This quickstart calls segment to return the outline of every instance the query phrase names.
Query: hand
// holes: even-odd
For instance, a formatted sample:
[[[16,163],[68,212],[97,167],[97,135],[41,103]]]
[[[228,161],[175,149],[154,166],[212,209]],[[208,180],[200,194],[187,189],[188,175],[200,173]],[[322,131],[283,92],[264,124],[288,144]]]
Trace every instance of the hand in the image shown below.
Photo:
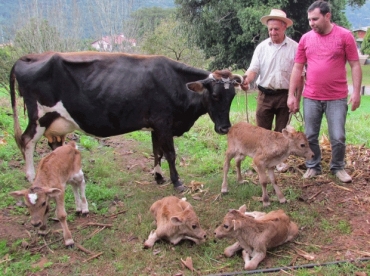
[[[361,93],[352,93],[350,98],[348,102],[348,105],[351,104],[351,111],[355,111],[360,105],[360,99],[361,101],[360,94]]]
[[[246,75],[244,75],[243,78],[243,83],[241,85],[241,89],[245,91],[247,91],[249,88],[249,83],[248,79]]]
[[[299,103],[295,96],[290,96],[290,95],[288,96],[287,105],[289,109],[289,112],[294,114],[298,112],[300,107],[299,104]]]

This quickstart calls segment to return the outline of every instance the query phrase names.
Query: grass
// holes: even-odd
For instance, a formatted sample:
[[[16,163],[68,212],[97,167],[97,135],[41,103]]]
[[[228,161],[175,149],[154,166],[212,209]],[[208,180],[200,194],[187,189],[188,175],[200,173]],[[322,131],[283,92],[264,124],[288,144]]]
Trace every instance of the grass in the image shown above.
[[[82,153],[87,186],[86,192],[91,213],[90,219],[100,223],[113,225],[106,228],[80,228],[81,219],[73,214],[74,206],[72,191],[67,188],[66,203],[69,224],[76,226],[72,231],[75,240],[93,252],[104,252],[100,257],[84,263],[90,256],[76,249],[70,250],[64,248],[62,242],[50,243],[60,238],[60,232],[50,233],[46,239],[53,253],[47,250],[42,253],[33,253],[22,245],[26,242],[31,243],[30,238],[0,240],[0,274],[5,275],[62,274],[71,275],[173,275],[180,272],[184,275],[196,275],[181,266],[181,260],[191,255],[195,269],[202,275],[244,270],[241,257],[225,258],[221,254],[230,241],[225,240],[213,241],[212,231],[220,222],[227,210],[246,204],[249,210],[263,210],[260,202],[253,200],[253,196],[260,196],[262,190],[253,176],[243,185],[237,184],[234,171],[229,174],[229,195],[218,198],[222,179],[223,156],[227,145],[226,137],[215,134],[209,116],[205,115],[198,120],[190,131],[183,136],[175,139],[178,169],[183,182],[188,185],[195,180],[203,183],[205,192],[186,196],[200,218],[202,227],[207,230],[209,237],[208,242],[196,246],[186,241],[174,246],[166,242],[157,242],[153,250],[142,250],[142,243],[154,227],[152,218],[148,212],[150,205],[157,199],[174,193],[171,184],[162,186],[154,185],[149,171],[152,165],[151,152],[151,140],[149,132],[135,132],[124,135],[122,139],[131,141],[132,148],[105,147],[101,139],[97,139],[78,133],[78,144]],[[283,208],[300,227],[302,234],[297,240],[308,244],[300,248],[308,252],[318,254],[322,251],[315,244],[330,244],[335,238],[332,233],[347,235],[353,230],[348,222],[334,217],[322,217],[315,207],[325,207],[325,202],[316,206],[299,203],[302,193],[302,189],[290,185],[282,191],[291,203],[284,205],[274,202],[265,211]],[[21,224],[26,224],[27,214],[26,209],[15,206],[15,199],[8,197],[8,192],[29,186],[24,177],[24,161],[14,142],[12,129],[13,125],[8,97],[0,96],[0,181],[2,188],[0,195],[0,210],[10,210],[9,218],[13,218]],[[361,108],[353,112],[349,112],[347,124],[347,144],[363,144],[370,148],[370,130],[366,127],[370,110],[370,97],[363,96]],[[369,264],[363,266],[352,263],[338,265],[296,270],[294,275],[353,275],[357,272],[370,272]],[[269,252],[267,261],[262,263],[258,268],[286,266],[292,261],[293,244],[287,244]],[[230,116],[232,123],[246,119],[245,94],[239,94],[233,102]],[[256,105],[256,94],[251,92],[248,96],[248,113],[250,121],[254,123],[254,112]],[[242,165],[243,171],[249,169],[251,160],[247,159]],[[291,123],[297,128],[302,124],[294,116]],[[164,161],[162,167],[168,179],[168,164]],[[41,266],[35,266],[44,256],[48,260]],[[310,263],[301,258],[296,260],[296,264]],[[25,129],[25,118],[20,116],[22,129]],[[39,247],[45,244],[44,240],[40,239],[36,241]],[[310,234],[317,232],[323,232],[321,238]],[[44,153],[34,154],[38,162]],[[328,133],[325,122],[322,128],[322,133]],[[337,255],[326,261],[334,261]],[[271,193],[273,188],[267,187]]]

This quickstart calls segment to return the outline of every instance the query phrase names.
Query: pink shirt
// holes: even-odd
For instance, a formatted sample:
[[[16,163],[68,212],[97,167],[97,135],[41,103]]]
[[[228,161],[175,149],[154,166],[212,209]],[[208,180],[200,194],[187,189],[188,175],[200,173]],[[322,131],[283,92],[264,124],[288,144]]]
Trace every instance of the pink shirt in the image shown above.
[[[359,60],[356,44],[354,37],[350,31],[334,24],[332,31],[326,35],[321,35],[316,33],[312,30],[302,36],[299,42],[298,49],[295,59],[296,63],[307,64],[306,80],[303,95],[304,97],[316,100],[333,100],[346,98],[348,94],[348,89],[345,64],[349,60]]]

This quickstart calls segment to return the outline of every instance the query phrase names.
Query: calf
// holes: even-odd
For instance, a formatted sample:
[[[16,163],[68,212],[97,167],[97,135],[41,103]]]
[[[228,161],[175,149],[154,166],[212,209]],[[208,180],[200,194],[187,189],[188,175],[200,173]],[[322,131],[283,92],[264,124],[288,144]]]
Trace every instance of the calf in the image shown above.
[[[248,156],[253,158],[253,162],[259,177],[259,181],[262,187],[262,192],[263,206],[270,205],[269,197],[266,188],[268,181],[266,170],[267,169],[269,177],[280,203],[284,203],[287,201],[276,183],[274,172],[274,167],[287,159],[290,155],[294,155],[304,157],[309,161],[314,155],[309,146],[308,141],[304,133],[295,131],[293,127],[289,126],[285,129],[283,129],[282,133],[269,130],[243,122],[239,122],[231,127],[228,134],[228,148],[227,148],[223,171],[223,180],[221,192],[226,194],[228,190],[227,176],[231,160],[235,158],[237,170],[237,178],[239,183],[243,182],[241,171],[241,162]]]
[[[73,247],[74,243],[72,236],[67,224],[66,219],[67,214],[65,210],[64,199],[66,183],[71,183],[75,199],[76,208],[76,212],[84,214],[88,214],[88,204],[85,195],[85,184],[84,175],[81,169],[81,156],[76,145],[73,141],[56,149],[40,161],[34,181],[31,188],[23,190],[11,192],[10,195],[16,197],[23,197],[26,205],[30,213],[31,219],[31,224],[35,227],[40,227],[38,233],[41,234],[46,234],[46,226],[49,210],[49,202],[51,198],[56,201],[56,215],[62,227],[63,231],[64,242],[67,247]]]
[[[245,264],[244,268],[247,270],[251,270],[256,269],[259,263],[265,258],[267,249],[275,247],[292,240],[298,235],[298,228],[296,224],[290,220],[283,210],[272,211],[266,214],[258,212],[246,213],[246,206],[244,205],[237,210],[230,210],[225,217],[221,225],[215,229],[215,234],[216,238],[233,238],[238,241],[225,249],[224,254],[228,257],[232,256],[238,251],[243,249],[242,253]]]
[[[174,196],[169,196],[161,199],[152,204],[150,210],[151,214],[155,217],[157,228],[154,232],[152,230],[144,244],[144,248],[151,248],[158,239],[165,239],[169,241],[174,245],[178,244],[181,240],[186,239],[190,240],[198,244],[206,239],[206,233],[200,226],[199,220],[190,203],[186,202],[184,199],[180,199]]]

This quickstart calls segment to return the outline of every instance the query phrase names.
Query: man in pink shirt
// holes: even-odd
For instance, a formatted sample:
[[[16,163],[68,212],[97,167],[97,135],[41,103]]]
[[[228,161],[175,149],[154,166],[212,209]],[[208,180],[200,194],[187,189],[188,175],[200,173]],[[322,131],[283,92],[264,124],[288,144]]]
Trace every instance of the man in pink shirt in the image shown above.
[[[329,135],[332,151],[332,156],[329,169],[344,183],[351,182],[352,178],[344,169],[345,164],[344,160],[346,147],[345,127],[348,104],[352,105],[352,112],[360,106],[360,90],[362,78],[362,72],[355,40],[350,31],[331,22],[331,12],[329,4],[323,1],[315,1],[308,9],[308,21],[312,30],[302,36],[300,40],[290,81],[289,94],[287,102],[290,112],[298,112],[300,95],[296,94],[296,89],[299,84],[300,77],[306,63],[307,64],[306,79],[303,94],[303,103],[305,126],[305,132],[309,141],[310,147],[316,156],[311,160],[306,162],[307,170],[303,177],[308,179],[322,173],[321,160],[321,153],[318,139],[323,116],[325,112],[327,120]],[[347,104],[348,89],[345,66],[348,61],[352,72],[353,91]]]

